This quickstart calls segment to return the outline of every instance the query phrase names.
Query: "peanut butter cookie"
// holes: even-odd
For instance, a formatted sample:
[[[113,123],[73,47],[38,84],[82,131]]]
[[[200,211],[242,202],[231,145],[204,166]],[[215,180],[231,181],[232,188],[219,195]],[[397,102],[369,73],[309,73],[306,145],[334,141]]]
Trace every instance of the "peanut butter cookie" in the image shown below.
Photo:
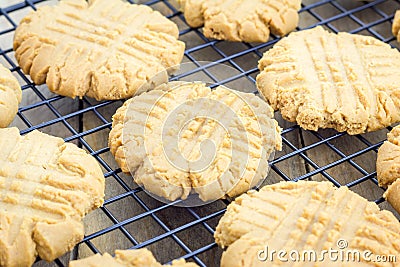
[[[376,165],[377,175],[379,186],[383,187],[388,188],[384,195],[384,196],[393,207],[400,213],[400,126],[395,126],[392,130],[387,136],[387,141],[385,141],[379,149],[377,159]]]
[[[92,210],[102,205],[104,196],[104,177],[101,169],[96,160],[81,149],[70,143],[66,143],[60,138],[50,136],[35,130],[21,137],[17,128],[0,129],[0,266],[32,266],[37,256],[49,262],[70,250],[82,239],[84,234],[83,217]]]
[[[171,265],[162,265],[158,263],[150,251],[146,249],[138,249],[136,250],[116,250],[114,258],[106,252],[104,255],[97,254],[93,256],[87,258],[74,261],[70,262],[69,267],[103,266],[112,267],[152,267],[172,266],[173,267],[195,267],[199,265],[192,263],[187,263],[182,259],[173,261]]]
[[[232,1],[224,0],[178,0],[182,7],[186,21],[192,27],[199,27],[204,25],[203,32],[206,37],[222,40],[252,42],[267,42],[271,32],[276,35],[282,36],[295,29],[298,24],[299,19],[298,12],[301,6],[301,0],[273,0],[269,1],[257,0],[236,0]]]
[[[14,40],[14,47],[16,59],[24,72],[29,75],[36,84],[46,83],[52,92],[73,98],[87,96],[100,100],[109,99],[121,99],[130,97],[138,93],[138,88],[149,89],[155,84],[167,81],[168,76],[166,69],[171,68],[179,64],[182,59],[184,50],[184,43],[177,40],[179,31],[176,25],[158,12],[145,5],[134,5],[118,0],[93,0],[88,2],[84,0],[65,0],[54,6],[44,6],[26,16],[16,30]],[[149,79],[156,76],[156,80]]]
[[[17,80],[11,73],[9,70],[0,64],[0,128],[7,127],[13,120],[18,110],[18,106],[21,101],[22,93],[20,86]]]
[[[260,92],[275,110],[279,109],[283,117],[289,121],[296,122],[303,128],[309,130],[317,130],[321,128],[333,128],[341,132],[346,131],[352,135],[381,129],[394,123],[400,121],[400,95],[399,91],[400,63],[400,54],[398,50],[392,48],[387,44],[371,37],[341,32],[337,34],[331,33],[321,27],[317,27],[312,29],[293,33],[276,43],[273,48],[266,52],[258,64],[261,72],[257,77],[257,86]]]
[[[113,117],[113,127],[109,137],[109,147],[122,171],[133,175],[135,182],[154,194],[169,200],[184,199],[192,192],[197,193],[203,201],[215,200],[226,195],[236,196],[255,186],[266,177],[268,169],[268,160],[273,150],[281,148],[280,128],[273,118],[273,111],[263,100],[253,94],[240,93],[223,87],[212,90],[203,83],[185,83],[175,86],[169,83],[165,91],[154,90],[126,101]]]
[[[395,37],[396,37],[398,42],[400,42],[400,10],[397,10],[394,17],[392,28],[392,32]]]
[[[218,224],[215,234],[215,240],[223,248],[228,247],[223,254],[221,261],[221,267],[251,266],[309,266],[397,266],[393,260],[393,256],[398,260],[400,253],[400,223],[391,212],[379,209],[377,205],[352,192],[347,187],[335,188],[331,182],[321,182],[302,181],[298,182],[283,182],[263,187],[259,192],[252,191],[239,197],[227,207],[227,211]],[[377,257],[392,257],[392,262],[379,262]],[[329,250],[335,252],[338,258],[331,257]],[[271,255],[272,250],[276,253]],[[366,255],[365,251],[371,252]]]

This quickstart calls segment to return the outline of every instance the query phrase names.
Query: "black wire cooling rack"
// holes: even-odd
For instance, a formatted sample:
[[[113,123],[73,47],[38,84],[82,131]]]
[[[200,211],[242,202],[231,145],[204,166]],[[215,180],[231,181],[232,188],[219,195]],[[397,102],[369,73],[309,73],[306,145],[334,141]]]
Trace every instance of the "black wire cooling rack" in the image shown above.
[[[87,216],[86,236],[71,254],[47,264],[39,260],[35,265],[67,266],[70,258],[89,256],[95,253],[113,253],[114,249],[149,248],[161,262],[167,263],[176,258],[184,258],[201,266],[218,266],[222,250],[214,243],[213,234],[218,221],[225,211],[228,200],[220,200],[208,205],[194,208],[180,208],[159,202],[151,198],[117,167],[107,147],[107,137],[111,127],[111,116],[123,101],[108,101],[98,102],[85,97],[81,100],[74,100],[49,93],[46,86],[36,86],[19,68],[12,49],[13,35],[20,19],[29,12],[42,5],[54,4],[58,1],[30,0],[0,0],[0,62],[9,68],[22,84],[23,100],[12,126],[17,126],[23,134],[35,129],[61,137],[82,147],[94,156],[102,166],[106,180],[106,199],[103,207]],[[283,128],[283,151],[276,153],[266,184],[284,180],[298,180],[303,179],[328,180],[337,186],[345,185],[385,208],[391,209],[382,198],[383,189],[377,186],[375,167],[376,153],[390,127],[377,133],[353,136],[331,130],[324,130],[317,132],[305,131],[293,124],[283,121],[276,112]],[[201,29],[192,29],[185,23],[183,15],[172,1],[137,1],[149,5],[178,24],[180,31],[180,39],[187,44],[184,61],[192,64],[193,68],[180,74],[183,78],[199,73],[216,84],[223,84],[229,87],[238,81],[242,88],[254,88],[255,77],[258,73],[257,62],[261,55],[280,39],[272,35],[268,42],[256,44],[222,42],[208,39],[203,35]],[[373,36],[396,47],[397,42],[390,32],[395,10],[400,8],[400,0],[354,1],[347,0],[337,1],[325,0],[319,1],[303,0],[298,30],[320,25],[334,32],[343,31]],[[213,67],[219,63],[234,67],[235,72],[220,74],[214,72]],[[213,63],[202,63],[209,60]]]

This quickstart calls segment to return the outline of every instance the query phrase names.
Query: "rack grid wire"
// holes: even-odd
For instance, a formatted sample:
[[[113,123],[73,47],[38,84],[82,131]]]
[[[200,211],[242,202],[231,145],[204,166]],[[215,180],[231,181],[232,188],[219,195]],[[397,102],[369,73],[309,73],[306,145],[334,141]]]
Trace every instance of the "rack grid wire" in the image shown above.
[[[86,256],[107,252],[111,254],[117,249],[148,247],[160,261],[167,263],[176,258],[183,258],[196,263],[200,266],[218,266],[222,250],[214,243],[213,234],[218,221],[224,213],[229,200],[220,200],[202,207],[190,208],[180,208],[173,206],[180,201],[168,204],[161,203],[151,198],[126,175],[121,172],[110,154],[106,138],[111,128],[111,117],[123,101],[106,101],[98,102],[86,97],[74,100],[50,93],[45,85],[37,86],[22,71],[15,60],[12,45],[13,35],[21,17],[42,5],[55,4],[56,0],[0,0],[0,62],[9,68],[22,84],[23,100],[12,126],[17,126],[23,134],[36,129],[51,134],[63,137],[65,141],[72,142],[83,148],[96,158],[102,167],[106,181],[106,199],[103,207],[87,216],[101,224],[87,228],[84,240],[74,249],[73,253],[47,264],[38,259],[36,265],[67,266],[70,258]],[[336,186],[346,185],[356,192],[372,191],[368,198],[384,208],[390,208],[382,197],[383,189],[379,188],[373,163],[379,147],[385,139],[390,127],[377,133],[352,136],[330,130],[306,131],[291,123],[285,122],[276,114],[282,124],[283,152],[276,152],[275,159],[270,162],[271,169],[266,184],[284,180],[329,180]],[[232,43],[207,39],[200,28],[190,28],[185,22],[183,15],[172,1],[153,0],[149,1],[128,1],[149,5],[177,23],[180,31],[180,39],[187,45],[183,61],[193,65],[193,69],[178,74],[181,78],[201,73],[216,85],[231,85],[238,81],[241,87],[254,88],[255,78],[258,73],[257,62],[262,54],[280,39],[272,35],[268,43]],[[390,32],[394,11],[400,8],[400,0],[355,1],[303,0],[298,31],[320,25],[333,32],[344,31],[373,36],[397,48],[398,43]],[[238,73],[226,76],[213,73],[213,67],[217,64],[225,64],[234,68]],[[357,149],[342,146],[349,143],[356,144]],[[324,162],[320,162],[322,147],[325,153]]]

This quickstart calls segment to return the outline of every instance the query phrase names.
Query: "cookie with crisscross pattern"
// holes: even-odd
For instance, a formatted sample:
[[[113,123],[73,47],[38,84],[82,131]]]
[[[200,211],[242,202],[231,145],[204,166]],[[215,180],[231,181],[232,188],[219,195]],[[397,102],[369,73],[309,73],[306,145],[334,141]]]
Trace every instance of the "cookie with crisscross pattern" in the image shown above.
[[[295,29],[298,23],[299,17],[297,13],[301,6],[301,0],[273,0],[269,1],[261,0],[185,0],[178,0],[182,7],[186,21],[191,27],[199,27],[204,25],[203,32],[206,37],[222,40],[252,42],[265,42],[268,40],[270,33],[281,36],[286,34]]]
[[[51,261],[73,248],[83,238],[84,232],[82,220],[85,215],[92,210],[102,205],[104,196],[104,189],[105,183],[102,171],[96,160],[81,149],[71,143],[64,143],[63,139],[35,131],[21,137],[17,128],[0,129],[0,266],[32,266],[37,256],[47,261]]]
[[[317,27],[312,29],[293,33],[276,43],[273,48],[267,51],[259,63],[260,73],[257,77],[257,86],[260,92],[275,110],[279,109],[284,118],[298,124],[303,128],[309,130],[317,130],[321,128],[333,128],[341,132],[346,131],[350,134],[358,134],[381,129],[394,123],[400,121],[400,85],[398,77],[400,77],[400,52],[389,45],[372,37],[342,32],[336,34],[328,32],[321,27]]]
[[[65,0],[54,6],[47,6],[41,7],[24,18],[16,30],[14,40],[14,47],[16,59],[24,72],[30,75],[33,81],[37,84],[46,83],[51,91],[61,95],[72,97],[82,97],[86,95],[98,100],[127,98],[139,93],[137,89],[148,90],[155,84],[166,81],[168,77],[166,69],[172,69],[181,62],[184,50],[184,43],[177,40],[178,36],[178,29],[176,25],[158,12],[145,5],[134,5],[118,0],[93,0],[88,2],[84,0]]]
[[[221,219],[216,229],[215,236],[216,242],[223,248],[228,247],[223,254],[221,261],[221,266],[235,267],[254,266],[310,266],[397,266],[394,260],[400,258],[400,224],[398,220],[390,211],[380,210],[376,204],[368,201],[345,187],[335,188],[331,182],[321,182],[301,181],[299,182],[283,182],[263,187],[259,192],[253,191],[241,196],[228,206],[227,211]],[[379,262],[379,256],[392,257],[391,262]],[[352,258],[348,256],[340,257],[340,253],[355,253],[360,256]],[[330,257],[324,250],[336,251],[338,258]],[[276,254],[282,250],[287,254]],[[290,254],[292,250],[299,254]],[[362,254],[368,250],[370,254]]]
[[[131,173],[137,183],[152,193],[169,200],[185,199],[192,193],[197,193],[203,201],[216,200],[226,195],[234,197],[252,188],[265,178],[268,171],[268,160],[274,149],[281,149],[282,144],[279,125],[273,118],[272,109],[261,99],[253,94],[237,92],[221,86],[213,90],[202,83],[184,83],[177,85],[169,82],[164,91],[156,89],[130,99],[113,115],[113,127],[109,136],[109,148],[123,172]]]

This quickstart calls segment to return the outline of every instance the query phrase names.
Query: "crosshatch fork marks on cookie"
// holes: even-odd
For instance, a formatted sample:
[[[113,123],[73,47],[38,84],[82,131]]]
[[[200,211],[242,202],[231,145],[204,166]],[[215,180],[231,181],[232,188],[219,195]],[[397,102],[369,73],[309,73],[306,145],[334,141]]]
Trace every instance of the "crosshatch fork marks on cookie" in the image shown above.
[[[73,254],[71,258],[91,256],[95,253],[114,253],[115,249],[145,247],[151,250],[160,262],[165,263],[180,257],[194,261],[201,266],[219,266],[221,249],[217,249],[212,237],[217,221],[224,211],[227,201],[219,201],[206,207],[181,209],[159,204],[149,197],[117,168],[106,145],[106,140],[111,123],[111,116],[120,102],[103,101],[99,103],[85,97],[80,101],[74,101],[50,94],[45,86],[33,85],[29,76],[23,74],[13,56],[12,45],[12,38],[15,27],[21,18],[30,11],[41,6],[56,4],[59,0],[0,0],[0,4],[3,8],[0,13],[0,57],[17,77],[23,80],[24,96],[20,111],[13,125],[18,126],[23,134],[35,129],[65,137],[69,141],[79,143],[94,155],[105,169],[107,180],[107,203],[105,207],[94,212],[85,221],[88,235],[79,246],[79,254]],[[387,130],[363,135],[351,136],[331,130],[324,130],[317,132],[305,131],[283,119],[276,113],[279,124],[283,127],[284,151],[277,154],[276,159],[271,163],[272,169],[267,179],[268,183],[276,182],[282,180],[310,178],[318,180],[329,180],[338,185],[349,185],[352,190],[379,204],[382,208],[391,209],[390,205],[381,198],[384,191],[378,187],[374,172],[375,156],[381,141],[386,138]],[[197,74],[203,71],[219,85],[223,84],[233,88],[240,88],[236,84],[254,80],[257,73],[257,63],[263,52],[271,47],[278,39],[273,34],[267,43],[255,44],[221,42],[205,38],[201,29],[190,28],[183,19],[183,15],[176,8],[172,0],[127,0],[131,3],[144,3],[161,12],[179,25],[181,38],[191,47],[185,52],[186,60],[198,68],[189,71],[185,70],[184,75]],[[394,10],[400,8],[400,0],[377,0],[367,3],[363,1],[333,0],[304,0],[300,14],[299,30],[311,27],[317,23],[334,32],[344,30],[372,36],[398,47],[398,43],[392,35],[388,34]],[[238,70],[233,73],[228,73],[221,77],[209,65],[205,66],[198,60],[214,60],[226,64],[231,64]],[[69,258],[67,254],[51,263],[37,262],[34,266],[68,266]],[[78,111],[78,103],[82,105]]]
[[[157,89],[126,101],[113,117],[113,128],[110,133],[109,142],[110,150],[123,171],[132,174],[136,183],[142,185],[151,192],[172,201],[179,198],[186,199],[193,189],[203,201],[212,201],[227,195],[233,197],[257,185],[265,176],[268,170],[268,159],[273,150],[281,148],[280,129],[273,117],[272,109],[263,101],[252,94],[237,93],[224,87],[219,87],[213,90],[201,83],[184,83],[166,85],[167,93]],[[210,141],[206,149],[205,140]]]
[[[298,11],[301,6],[301,0],[289,0],[281,1],[272,0],[268,1],[252,0],[237,0],[233,1],[219,0],[220,1],[210,0],[193,1],[187,0],[178,0],[182,7],[187,23],[193,27],[201,27],[204,23],[204,35],[209,38],[215,38],[221,40],[253,42],[267,42],[271,33],[282,36],[295,29],[299,20]]]
[[[137,93],[140,86],[142,90],[149,90],[152,83],[166,82],[168,76],[166,69],[171,68],[180,63],[185,46],[183,42],[178,41],[178,30],[177,26],[159,13],[144,5],[133,5],[117,0],[98,0],[88,4],[85,0],[74,1],[67,0],[61,2],[56,6],[44,6],[24,18],[16,29],[14,43],[15,56],[24,72],[30,74],[35,84],[42,84],[46,82],[50,90],[61,95],[72,97],[88,95],[98,100],[127,98]],[[148,87],[143,86],[149,82]]]
[[[316,130],[320,128],[334,128],[339,131],[346,131],[350,134],[359,134],[368,131],[375,131],[388,126],[400,120],[400,96],[395,82],[400,74],[400,52],[375,38],[341,32],[340,34],[329,33],[320,26],[306,31],[293,33],[280,41],[270,50],[266,52],[259,64],[261,73],[257,78],[258,88],[275,109],[279,109],[284,117],[290,121],[296,121],[303,129]]]
[[[348,243],[348,248],[362,252],[368,250],[374,255],[400,255],[400,248],[397,242],[400,238],[399,223],[393,214],[385,210],[380,210],[376,204],[370,202],[344,187],[338,189],[328,182],[318,182],[300,181],[296,183],[284,182],[264,187],[258,192],[253,191],[241,196],[228,206],[227,212],[220,221],[215,234],[216,242],[223,247],[228,247],[221,260],[221,266],[268,266],[267,262],[263,264],[257,259],[257,252],[266,246],[277,251],[283,250],[288,251],[294,249],[298,251],[311,250],[319,251],[337,248],[337,241],[344,238]],[[386,263],[368,262],[361,257],[362,266],[387,266]],[[265,205],[275,215],[274,217],[266,216],[264,210]],[[331,263],[327,257],[322,265]],[[341,261],[337,260],[334,266],[341,266]],[[277,264],[279,260],[275,258]]]
[[[72,144],[65,143],[62,139],[54,137],[35,131],[21,137],[17,128],[0,129],[0,145],[2,149],[0,156],[0,266],[30,266],[38,255],[43,259],[50,261],[70,250],[83,238],[83,225],[81,221],[86,214],[103,203],[104,187],[104,178],[101,170],[96,161],[83,151]]]

